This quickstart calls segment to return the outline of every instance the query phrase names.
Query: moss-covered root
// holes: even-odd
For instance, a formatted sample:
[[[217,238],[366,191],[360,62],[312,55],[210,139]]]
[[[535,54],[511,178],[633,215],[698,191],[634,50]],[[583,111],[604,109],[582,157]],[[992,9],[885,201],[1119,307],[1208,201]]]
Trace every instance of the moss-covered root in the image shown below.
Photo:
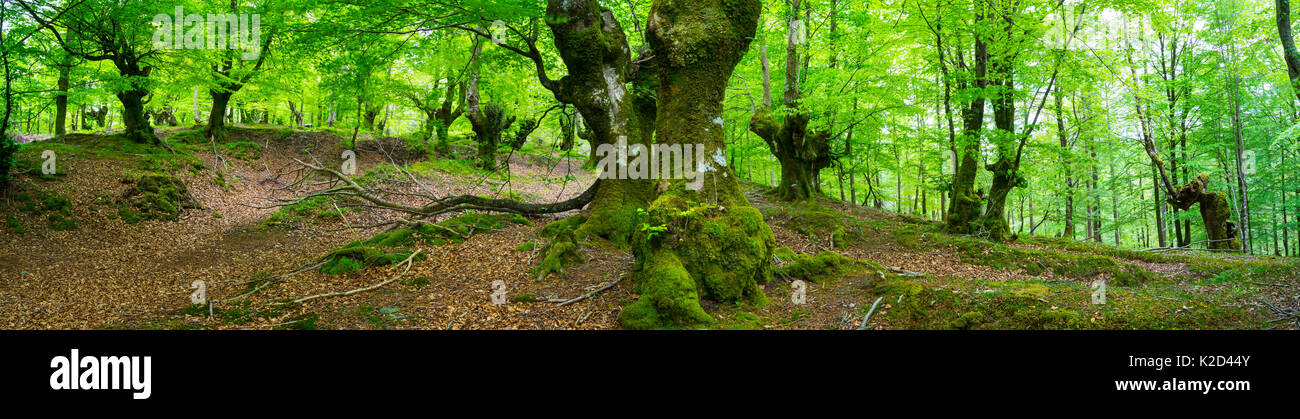
[[[586,258],[581,248],[582,244],[592,238],[598,238],[606,240],[616,248],[625,249],[630,246],[632,235],[636,230],[638,223],[638,212],[644,207],[635,199],[599,199],[587,210],[582,213],[549,223],[539,233],[540,238],[550,240],[539,250],[543,256],[540,263],[534,270],[534,275],[539,281],[552,274],[564,275],[566,266],[584,262]],[[632,181],[621,181],[627,185],[613,185],[622,196],[626,197],[643,185],[631,185]]]
[[[645,214],[646,221],[634,236],[633,248],[636,259],[633,269],[639,299],[620,313],[620,323],[624,328],[643,329],[694,327],[712,323],[712,319],[699,308],[699,298],[707,298],[722,302],[764,305],[767,301],[759,286],[768,283],[773,275],[771,265],[774,242],[773,234],[757,210],[748,206],[725,208],[708,204],[695,204],[668,193],[657,199]]]
[[[657,329],[678,326],[707,325],[714,321],[701,307],[696,283],[675,253],[664,250],[657,250],[650,258],[656,261],[638,272],[637,289],[640,296],[636,302],[624,308],[619,317],[621,326],[628,329]]]

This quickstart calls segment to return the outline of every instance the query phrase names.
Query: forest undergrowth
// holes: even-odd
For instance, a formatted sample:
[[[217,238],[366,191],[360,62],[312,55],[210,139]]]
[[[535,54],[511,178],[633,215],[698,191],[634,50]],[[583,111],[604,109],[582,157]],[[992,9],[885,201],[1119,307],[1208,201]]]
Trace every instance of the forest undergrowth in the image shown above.
[[[354,146],[333,133],[258,126],[233,128],[223,141],[204,142],[197,127],[162,131],[163,147],[142,146],[111,136],[75,134],[22,146],[17,155],[20,175],[0,205],[6,223],[0,245],[0,327],[23,329],[617,329],[621,310],[637,299],[631,251],[596,236],[579,242],[561,271],[538,277],[536,268],[545,261],[545,226],[573,212],[540,217],[469,211],[437,215],[413,227],[391,228],[392,211],[332,195],[297,201],[294,180],[305,162],[335,165],[345,150],[356,150],[357,182],[385,190],[393,201],[413,203],[416,194],[500,196],[533,203],[560,201],[578,195],[595,179],[581,156],[557,155],[541,144],[502,157],[507,163],[493,173],[468,164],[475,152],[468,140],[453,141],[447,154],[418,152],[401,139],[365,137]],[[768,188],[745,182],[745,195],[771,226],[775,237],[774,280],[761,286],[767,302],[733,304],[701,300],[713,329],[1248,329],[1298,328],[1300,267],[1289,259],[1196,251],[1146,252],[1043,236],[1025,236],[1009,244],[945,232],[939,223],[819,197],[797,204],[779,202]],[[58,174],[40,175],[38,158],[44,149],[55,149],[62,160]],[[204,282],[205,304],[191,304],[196,279]],[[1096,300],[1104,281],[1104,305]]]

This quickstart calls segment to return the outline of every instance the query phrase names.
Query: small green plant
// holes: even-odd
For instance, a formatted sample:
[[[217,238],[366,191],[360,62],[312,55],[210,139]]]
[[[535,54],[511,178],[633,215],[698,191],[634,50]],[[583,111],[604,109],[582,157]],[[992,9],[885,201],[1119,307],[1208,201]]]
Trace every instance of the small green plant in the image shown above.
[[[6,221],[7,227],[10,232],[17,234],[21,234],[25,233],[25,230],[14,215],[6,215]]]
[[[653,240],[658,234],[666,232],[668,228],[666,224],[658,225],[652,225],[647,222],[641,222],[638,228],[640,232],[645,232],[648,240]],[[637,208],[637,214],[639,219],[646,220],[650,218],[649,212],[643,208]]]

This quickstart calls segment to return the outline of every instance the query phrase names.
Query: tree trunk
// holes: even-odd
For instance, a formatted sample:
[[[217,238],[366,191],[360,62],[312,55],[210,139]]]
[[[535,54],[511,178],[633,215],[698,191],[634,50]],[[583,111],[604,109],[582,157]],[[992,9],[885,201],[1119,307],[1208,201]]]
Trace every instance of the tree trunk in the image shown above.
[[[1158,232],[1159,247],[1164,247],[1168,246],[1168,241],[1165,221],[1163,217],[1164,211],[1164,201],[1160,199],[1161,186],[1158,173],[1158,168],[1152,164],[1153,192],[1154,208],[1156,223],[1155,227]],[[1180,241],[1178,246],[1185,246]]]
[[[218,141],[225,139],[225,121],[229,102],[234,92],[222,92],[213,90],[209,92],[212,99],[212,107],[209,114],[209,120],[205,132],[205,136],[216,139]]]
[[[1240,243],[1236,238],[1236,226],[1231,220],[1231,206],[1223,193],[1208,191],[1209,177],[1203,174],[1178,189],[1171,195],[1170,202],[1180,209],[1185,210],[1196,204],[1200,204],[1200,212],[1207,231],[1208,240],[1207,247],[1211,249],[1234,250],[1241,249]]]
[[[1300,98],[1300,52],[1297,51],[1292,33],[1290,18],[1289,0],[1275,0],[1276,23],[1281,43],[1283,47],[1283,57],[1286,64],[1289,78],[1295,95]]]
[[[68,101],[67,95],[69,90],[69,80],[71,65],[59,65],[59,76],[57,82],[58,93],[55,100],[56,108],[53,134],[59,136],[66,134],[67,105]]]
[[[700,307],[699,298],[730,302],[766,303],[766,299],[760,287],[772,278],[771,257],[774,246],[773,234],[758,211],[750,206],[740,189],[732,168],[707,160],[696,163],[705,179],[699,191],[688,188],[685,180],[672,181],[659,194],[648,210],[646,224],[667,226],[662,234],[637,233],[634,240],[634,276],[640,298],[620,313],[622,327],[637,329],[690,326],[710,323],[713,319]],[[687,2],[656,0],[652,7],[646,35],[655,55],[659,83],[656,134],[659,143],[704,146],[705,155],[725,154],[725,140],[714,118],[721,118],[725,86],[755,33],[761,6],[758,0],[706,0]]]
[[[1233,75],[1233,129],[1235,144],[1235,169],[1239,200],[1238,223],[1242,246],[1241,250],[1248,252],[1253,252],[1253,233],[1251,229],[1250,208],[1249,198],[1244,170],[1243,154],[1245,147],[1242,131],[1242,123],[1240,113],[1240,103],[1239,90],[1240,76]]]
[[[1064,227],[1062,233],[1063,238],[1074,239],[1075,235],[1074,226],[1074,181],[1071,168],[1072,164],[1071,160],[1068,156],[1070,152],[1070,147],[1065,130],[1063,100],[1061,89],[1058,85],[1055,96],[1055,114],[1058,140],[1063,154],[1067,156],[1062,163],[1062,169],[1066,172],[1065,181],[1065,204],[1063,220]]]
[[[193,121],[195,125],[201,123],[201,115],[200,111],[198,98],[199,90],[196,85],[193,92],[193,114],[194,118]]]
[[[115,94],[123,104],[124,136],[134,142],[148,144],[159,144],[159,140],[155,134],[144,109],[144,99],[147,95],[147,91],[140,89],[134,89]]]
[[[820,192],[819,176],[821,169],[829,167],[831,161],[829,149],[830,133],[824,130],[809,130],[811,116],[807,109],[800,108],[801,96],[799,80],[800,67],[798,46],[800,42],[798,11],[802,0],[795,0],[790,5],[787,24],[787,42],[785,66],[785,88],[783,96],[783,104],[794,113],[784,117],[773,116],[769,104],[770,78],[765,51],[762,57],[764,76],[765,106],[756,110],[748,128],[764,141],[782,166],[782,179],[775,191],[779,199],[786,201],[800,201],[810,199],[815,192]]]
[[[974,45],[974,59],[973,80],[961,84],[959,88],[964,89],[969,87],[975,97],[961,111],[963,129],[956,142],[956,147],[960,152],[957,169],[953,178],[948,217],[946,221],[946,231],[955,234],[971,234],[974,230],[975,221],[980,217],[980,212],[984,199],[983,192],[975,190],[975,182],[979,168],[978,160],[985,108],[985,100],[983,90],[988,84],[986,78],[989,55],[987,45],[981,36],[976,35]],[[976,24],[984,20],[983,12],[976,12]]]

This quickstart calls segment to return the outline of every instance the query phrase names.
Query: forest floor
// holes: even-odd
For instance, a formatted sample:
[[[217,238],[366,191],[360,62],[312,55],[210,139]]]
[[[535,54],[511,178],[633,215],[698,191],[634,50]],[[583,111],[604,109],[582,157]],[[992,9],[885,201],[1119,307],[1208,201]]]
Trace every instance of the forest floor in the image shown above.
[[[311,185],[292,182],[302,173],[295,159],[334,167],[345,149],[344,133],[294,131],[278,127],[233,128],[227,141],[214,145],[195,135],[195,129],[164,129],[160,134],[177,152],[139,149],[114,142],[114,137],[71,135],[26,145],[19,151],[19,168],[26,171],[0,201],[0,215],[6,223],[0,236],[0,327],[11,329],[316,329],[617,329],[620,309],[634,300],[630,252],[605,243],[585,243],[586,261],[538,281],[529,271],[540,261],[538,233],[545,224],[568,214],[482,229],[459,243],[420,246],[422,258],[407,265],[375,266],[334,275],[312,268],[333,250],[382,231],[376,224],[399,214],[371,208],[344,208],[322,201],[283,207],[269,206]],[[826,199],[795,205],[773,202],[758,185],[746,184],[751,202],[763,212],[777,239],[777,279],[763,287],[769,303],[757,306],[704,302],[718,329],[1255,329],[1300,327],[1300,266],[1294,260],[1188,251],[1176,254],[1132,251],[1097,244],[1033,236],[1007,245],[943,233],[934,222]],[[548,203],[578,195],[595,177],[579,168],[585,157],[561,158],[545,145],[533,142],[508,156],[510,177],[474,169],[469,143],[459,143],[452,155],[429,160],[405,149],[404,139],[367,137],[357,145],[358,179],[386,186],[391,200],[415,204],[413,194],[476,194]],[[142,219],[124,204],[123,194],[151,173],[181,178],[202,209],[184,209],[176,221]],[[58,174],[39,175],[42,150],[57,151]],[[194,280],[205,281],[210,305],[190,304]],[[366,288],[399,277],[373,290],[290,303],[294,298]],[[791,297],[796,279],[806,285],[806,303],[795,304]],[[495,280],[505,283],[506,304],[491,303]],[[1094,304],[1095,280],[1106,280],[1105,304]],[[612,287],[569,305],[558,304],[616,283]],[[223,168],[213,149],[230,162]]]

